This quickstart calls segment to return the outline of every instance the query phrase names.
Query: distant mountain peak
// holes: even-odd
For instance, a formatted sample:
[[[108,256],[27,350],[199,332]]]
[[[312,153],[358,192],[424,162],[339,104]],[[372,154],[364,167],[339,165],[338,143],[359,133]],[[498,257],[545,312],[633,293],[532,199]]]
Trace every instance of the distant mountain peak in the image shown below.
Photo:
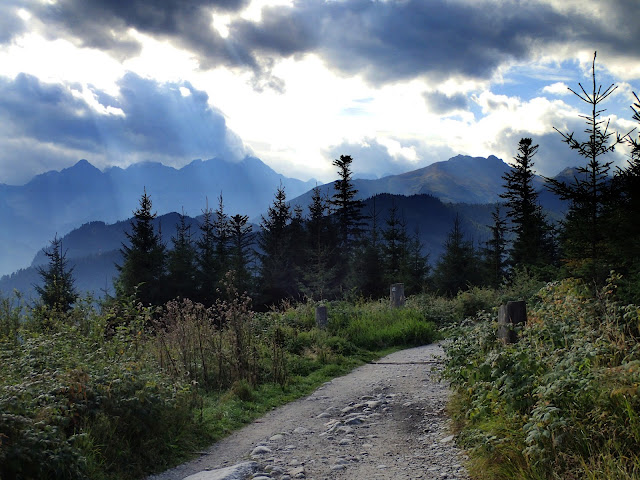
[[[61,170],[60,173],[72,171],[75,172],[96,172],[101,173],[101,170],[96,167],[87,160],[85,159],[81,159],[75,164],[71,167]]]

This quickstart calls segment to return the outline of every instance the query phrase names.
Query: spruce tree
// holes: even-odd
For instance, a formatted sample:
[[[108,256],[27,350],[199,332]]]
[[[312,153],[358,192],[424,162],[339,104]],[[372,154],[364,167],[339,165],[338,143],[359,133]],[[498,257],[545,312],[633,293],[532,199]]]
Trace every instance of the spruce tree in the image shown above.
[[[187,224],[184,212],[180,216],[180,220],[176,227],[176,236],[171,238],[173,247],[167,254],[167,283],[170,289],[169,298],[177,298],[175,297],[195,299],[196,297],[195,286],[196,282],[195,277],[195,261],[196,253],[191,236],[191,226]]]
[[[631,154],[627,164],[624,168],[618,167],[614,179],[615,190],[618,196],[617,204],[608,212],[613,220],[610,230],[610,235],[612,239],[612,254],[616,260],[615,265],[616,271],[624,275],[631,298],[630,301],[637,302],[640,295],[640,177],[640,142],[628,136],[627,139],[631,147]],[[640,123],[640,100],[634,92],[636,102],[631,106],[634,120]]]
[[[511,219],[511,231],[515,234],[510,251],[510,266],[535,267],[541,268],[550,264],[553,258],[553,243],[551,237],[551,229],[546,220],[538,201],[538,195],[533,185],[534,174],[532,168],[534,164],[532,160],[538,149],[538,145],[533,145],[532,138],[521,138],[518,147],[518,155],[514,157],[516,162],[512,171],[503,174],[505,192],[499,196],[506,200],[507,218]]]
[[[562,132],[557,129],[566,144],[586,160],[586,165],[578,167],[573,183],[569,183],[547,178],[548,188],[570,203],[569,209],[563,224],[561,239],[564,258],[567,270],[570,274],[582,277],[598,284],[603,282],[611,266],[608,262],[609,252],[608,231],[611,227],[608,213],[617,201],[614,188],[609,175],[612,163],[603,159],[605,155],[614,151],[616,145],[624,140],[609,130],[609,121],[602,120],[601,115],[605,110],[600,105],[618,88],[612,84],[603,90],[601,85],[597,86],[595,66],[596,54],[594,53],[592,68],[592,87],[590,93],[579,83],[581,93],[568,89],[589,106],[590,110],[587,115],[580,115],[586,120],[587,127],[585,131],[587,138],[583,140],[576,139],[573,132]]]
[[[352,178],[351,164],[353,160],[350,155],[341,155],[339,159],[334,160],[333,165],[338,167],[339,179],[334,182],[334,193],[330,201],[335,218],[337,228],[338,256],[336,280],[341,290],[346,291],[354,287],[354,279],[350,277],[350,272],[354,272],[355,252],[364,231],[364,218],[362,214],[363,202],[356,198],[357,192],[353,185]]]
[[[322,196],[319,187],[314,187],[307,220],[304,224],[305,234],[305,243],[304,255],[306,259],[305,265],[301,275],[302,291],[305,295],[314,300],[319,300],[331,298],[335,295],[336,257],[336,245],[332,234],[333,226],[332,220],[329,214],[330,209],[328,199]]]
[[[43,283],[42,287],[36,284],[35,288],[44,306],[49,309],[64,313],[68,312],[76,301],[78,296],[74,286],[73,267],[69,268],[66,259],[66,252],[62,252],[62,240],[56,237],[50,242],[49,248],[43,250],[49,261],[47,268],[41,266],[37,268],[37,272],[41,278]]]
[[[207,306],[213,306],[217,297],[216,290],[218,277],[216,251],[216,239],[214,219],[214,212],[208,205],[208,199],[207,201],[199,228],[200,230],[200,236],[196,242],[196,274],[197,300]]]
[[[470,286],[477,285],[480,281],[480,273],[478,256],[473,246],[472,242],[465,239],[461,226],[459,216],[456,215],[453,226],[446,239],[444,245],[444,252],[438,261],[435,268],[433,278],[436,289],[443,294],[450,296],[455,296],[460,290],[465,290]]]
[[[507,267],[506,262],[507,241],[505,237],[506,229],[506,222],[501,213],[500,204],[497,203],[492,214],[493,224],[489,226],[491,233],[490,239],[486,242],[482,252],[484,267],[488,281],[487,284],[494,288],[498,288],[506,274]]]
[[[334,187],[335,191],[330,202],[333,207],[337,220],[339,236],[341,247],[348,251],[358,240],[363,231],[364,224],[362,212],[363,202],[356,198],[357,192],[353,185],[352,178],[351,164],[354,160],[348,155],[341,155],[340,158],[333,161],[333,165],[338,167],[338,171],[339,179],[334,182]]]
[[[424,245],[421,242],[418,228],[416,226],[413,236],[408,239],[406,265],[406,274],[404,278],[405,288],[405,293],[418,293],[425,288],[426,281],[429,274],[430,268],[428,259],[429,255],[422,254]]]
[[[369,298],[379,298],[388,293],[384,278],[384,268],[382,250],[382,242],[379,224],[380,213],[377,208],[377,195],[372,198],[371,209],[368,213],[368,217],[371,221],[369,230],[363,235],[360,243],[356,248],[356,253],[353,259],[351,271],[352,278],[349,280],[348,284],[353,286],[363,296]]]
[[[230,268],[234,273],[234,280],[236,290],[241,293],[251,293],[253,289],[251,273],[249,266],[251,262],[252,254],[253,237],[252,226],[248,223],[248,216],[237,214],[229,218],[229,236],[230,244],[229,249]]]
[[[382,236],[384,241],[382,245],[382,255],[384,270],[384,278],[388,284],[401,282],[406,283],[408,268],[408,246],[409,240],[406,229],[406,225],[398,212],[398,208],[394,202],[389,212],[389,215],[386,221],[386,227],[382,232]]]
[[[284,187],[280,185],[276,192],[274,202],[268,209],[266,216],[262,216],[260,233],[258,235],[258,245],[261,251],[259,255],[260,262],[259,275],[261,295],[258,303],[266,306],[276,304],[286,298],[292,298],[297,290],[293,269],[294,265],[289,254],[291,241],[288,229],[292,216],[290,207],[287,203]]]
[[[215,268],[214,270],[217,274],[217,288],[221,288],[221,283],[229,268],[229,230],[229,222],[228,217],[224,211],[224,204],[222,194],[219,195],[218,202],[218,207],[214,213],[213,227],[214,227],[213,235],[215,246]]]
[[[131,295],[136,291],[138,300],[145,305],[160,305],[166,300],[165,285],[165,278],[166,250],[159,234],[155,232],[153,221],[157,214],[152,212],[152,202],[145,189],[140,201],[140,206],[134,213],[134,219],[130,222],[131,232],[125,232],[129,244],[123,243],[120,251],[123,258],[123,265],[115,265],[120,273],[117,288],[125,295]]]

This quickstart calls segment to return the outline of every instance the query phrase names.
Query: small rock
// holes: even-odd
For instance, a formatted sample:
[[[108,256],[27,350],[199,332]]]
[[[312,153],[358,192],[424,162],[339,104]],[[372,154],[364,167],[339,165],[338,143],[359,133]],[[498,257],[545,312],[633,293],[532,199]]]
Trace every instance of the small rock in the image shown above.
[[[275,434],[268,439],[271,441],[275,441],[280,440],[285,437],[283,436],[285,435],[280,434]]]
[[[296,478],[301,478],[300,475],[305,476],[305,468],[302,466],[299,467],[291,469],[287,472],[291,477]]]
[[[345,422],[348,425],[355,425],[363,423],[363,421],[361,417],[355,417],[351,418]]]
[[[297,427],[294,431],[294,433],[299,434],[305,434],[309,432],[309,430],[304,427],[300,426],[302,427]]]
[[[450,435],[446,437],[445,437],[440,440],[441,443],[448,443],[453,441],[455,437],[454,435]]]
[[[252,450],[251,455],[263,455],[268,453],[272,453],[272,451],[269,447],[261,445],[259,445]]]
[[[187,477],[183,480],[238,480],[246,478],[258,470],[259,466],[257,462],[244,462],[239,464],[215,470],[203,471]]]
[[[342,464],[335,464],[337,465],[333,465],[331,468],[332,471],[336,471],[345,470],[346,468],[346,466]]]

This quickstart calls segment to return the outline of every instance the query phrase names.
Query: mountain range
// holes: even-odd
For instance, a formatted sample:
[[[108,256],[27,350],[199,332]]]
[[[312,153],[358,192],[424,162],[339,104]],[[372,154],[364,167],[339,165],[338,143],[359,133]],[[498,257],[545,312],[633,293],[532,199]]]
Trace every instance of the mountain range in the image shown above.
[[[0,258],[0,274],[22,269],[0,279],[0,292],[9,292],[14,288],[29,290],[39,281],[36,268],[47,260],[42,250],[56,234],[60,237],[81,289],[97,292],[111,288],[111,279],[116,275],[115,264],[121,262],[119,249],[130,226],[128,219],[136,208],[144,188],[150,194],[165,243],[169,244],[179,218],[176,210],[186,211],[196,233],[199,219],[192,214],[200,214],[208,199],[210,208],[217,207],[217,196],[222,192],[226,212],[246,214],[257,223],[260,216],[272,202],[276,188],[283,185],[291,204],[300,206],[305,214],[310,203],[314,181],[304,182],[278,174],[255,157],[247,157],[242,162],[232,163],[217,159],[205,161],[197,160],[179,170],[156,163],[137,164],[126,169],[110,168],[102,172],[84,160],[65,170],[41,174],[22,187],[0,185],[0,225],[5,225],[0,234],[6,252]],[[378,224],[383,226],[389,207],[394,203],[405,218],[409,232],[418,231],[425,250],[433,263],[442,252],[442,245],[456,214],[460,215],[464,227],[477,244],[486,240],[493,204],[499,201],[504,182],[502,176],[512,168],[494,155],[486,158],[459,155],[443,162],[438,162],[420,169],[379,179],[354,179],[353,184],[362,200],[377,196],[375,209],[382,214]],[[561,201],[544,189],[542,178],[536,177],[535,184],[540,190],[540,201],[553,218],[561,218],[564,207]],[[333,183],[318,186],[328,198],[333,194]],[[575,171],[568,168],[555,178],[572,179]],[[367,200],[365,210],[374,209],[372,200]]]
[[[84,159],[63,171],[51,171],[37,176],[25,185],[15,186],[0,184],[0,239],[4,249],[0,256],[0,276],[29,265],[35,253],[46,245],[56,235],[61,236],[85,223],[97,220],[110,223],[130,218],[138,206],[140,197],[145,189],[152,199],[154,210],[161,214],[177,211],[182,211],[193,216],[199,215],[207,204],[214,209],[217,205],[219,195],[223,195],[226,211],[233,214],[240,213],[254,217],[265,211],[279,185],[283,185],[290,196],[297,196],[307,191],[317,183],[313,180],[305,182],[278,174],[257,158],[248,156],[239,162],[228,162],[220,159],[196,160],[179,169],[152,162],[139,163],[124,169],[115,166],[102,172]]]
[[[433,195],[444,203],[491,204],[501,201],[500,194],[504,192],[503,174],[511,171],[512,167],[500,159],[492,155],[486,158],[458,155],[446,161],[437,162],[419,169],[396,175],[392,175],[378,179],[353,179],[353,185],[358,191],[356,198],[363,200],[377,194],[386,193],[406,196],[424,194]],[[557,212],[562,213],[565,207],[559,199],[544,188],[545,181],[541,176],[534,176],[533,186],[539,192],[541,205],[555,217]],[[291,204],[306,208],[311,202],[312,190],[292,200]],[[555,178],[571,180],[575,169],[565,169]],[[322,195],[333,195],[333,183],[319,186]]]

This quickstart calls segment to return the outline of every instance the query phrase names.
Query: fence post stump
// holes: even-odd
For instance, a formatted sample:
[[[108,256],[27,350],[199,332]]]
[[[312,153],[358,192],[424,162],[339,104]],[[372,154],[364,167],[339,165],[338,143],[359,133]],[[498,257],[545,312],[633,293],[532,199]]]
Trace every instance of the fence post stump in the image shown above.
[[[316,306],[315,313],[316,324],[318,328],[322,329],[326,329],[328,325],[328,320],[327,307],[323,305],[318,305],[320,306]]]
[[[525,324],[527,319],[526,308],[526,303],[523,301],[511,301],[504,305],[500,305],[498,316],[498,323],[499,325],[497,335],[500,340],[505,344],[511,344],[517,342],[517,335],[511,326],[521,325]]]
[[[390,302],[392,308],[396,308],[404,306],[405,302],[404,289],[404,283],[395,283],[390,286]]]

